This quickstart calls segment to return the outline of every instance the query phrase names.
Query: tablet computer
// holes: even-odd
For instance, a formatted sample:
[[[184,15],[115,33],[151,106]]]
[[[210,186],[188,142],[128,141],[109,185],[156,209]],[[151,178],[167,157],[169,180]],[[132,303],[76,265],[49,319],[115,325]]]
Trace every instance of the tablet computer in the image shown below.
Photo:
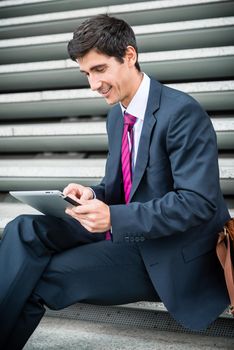
[[[48,215],[50,215],[62,218],[66,218],[71,217],[65,213],[65,208],[79,205],[81,205],[69,197],[64,195],[61,191],[57,190],[45,190],[43,191],[10,191],[9,193],[14,197],[20,201],[27,204],[36,209],[42,213]]]

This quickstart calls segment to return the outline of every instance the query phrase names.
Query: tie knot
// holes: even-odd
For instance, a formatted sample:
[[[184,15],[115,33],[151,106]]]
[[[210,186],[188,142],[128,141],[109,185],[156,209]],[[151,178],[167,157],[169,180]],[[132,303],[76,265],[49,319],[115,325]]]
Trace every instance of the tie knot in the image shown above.
[[[125,126],[127,124],[129,129],[133,128],[133,127],[135,123],[137,118],[130,114],[125,112],[124,115],[124,122]]]

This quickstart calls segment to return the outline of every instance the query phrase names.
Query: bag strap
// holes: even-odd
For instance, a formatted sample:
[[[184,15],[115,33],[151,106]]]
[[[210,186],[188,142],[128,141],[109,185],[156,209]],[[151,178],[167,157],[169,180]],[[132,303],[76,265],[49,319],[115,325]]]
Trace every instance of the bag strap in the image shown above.
[[[224,272],[227,288],[231,302],[230,311],[234,317],[234,268],[232,264],[231,255],[231,244],[230,239],[231,239],[228,232],[226,228],[224,226],[224,232],[219,233],[219,237],[216,248],[217,255],[222,266],[224,270]],[[226,245],[225,243],[226,240]]]

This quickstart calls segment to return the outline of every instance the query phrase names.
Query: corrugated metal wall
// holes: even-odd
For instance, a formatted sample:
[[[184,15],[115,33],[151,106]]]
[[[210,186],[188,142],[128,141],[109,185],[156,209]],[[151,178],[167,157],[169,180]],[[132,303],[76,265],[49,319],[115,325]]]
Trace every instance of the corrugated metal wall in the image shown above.
[[[105,128],[105,120],[108,107],[103,99],[88,88],[87,81],[81,76],[77,65],[68,58],[66,50],[67,41],[71,38],[73,29],[86,18],[99,13],[108,13],[125,19],[132,25],[136,34],[140,52],[139,59],[143,71],[165,83],[187,92],[195,97],[208,111],[217,133],[219,150],[220,180],[225,198],[231,211],[234,206],[234,59],[234,1],[214,0],[171,0],[165,1],[95,0],[56,0],[8,0],[0,2],[0,168],[0,226],[1,230],[8,221],[19,213],[33,211],[9,198],[8,190],[37,189],[61,189],[69,182],[77,182],[89,184],[98,182],[103,175],[107,148]]]

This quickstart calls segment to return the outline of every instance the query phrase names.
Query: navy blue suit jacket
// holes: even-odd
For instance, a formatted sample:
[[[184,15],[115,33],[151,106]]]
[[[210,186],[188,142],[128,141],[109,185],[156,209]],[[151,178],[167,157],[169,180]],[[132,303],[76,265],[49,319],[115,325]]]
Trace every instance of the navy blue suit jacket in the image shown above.
[[[110,205],[113,243],[124,242],[129,245],[133,242],[139,244],[144,263],[155,288],[168,310],[178,322],[189,328],[198,330],[206,327],[227,307],[228,299],[222,270],[216,257],[215,248],[218,232],[230,217],[220,189],[216,135],[208,115],[194,99],[186,94],[167,87],[152,79],[134,173],[130,201],[128,205],[123,204],[121,169],[121,140],[123,128],[123,120],[120,106],[116,105],[110,110],[107,121],[107,129],[109,144],[109,152],[106,165],[105,176],[101,184],[94,187],[98,198]]]

